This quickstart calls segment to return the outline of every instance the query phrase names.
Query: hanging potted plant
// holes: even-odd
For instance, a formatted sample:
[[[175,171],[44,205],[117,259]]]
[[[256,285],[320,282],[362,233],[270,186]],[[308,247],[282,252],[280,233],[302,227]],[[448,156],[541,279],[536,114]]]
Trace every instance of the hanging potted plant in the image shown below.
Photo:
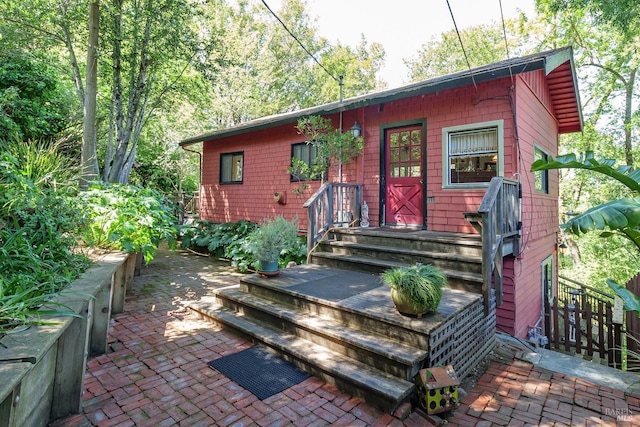
[[[447,277],[440,269],[430,264],[425,265],[418,263],[414,265],[403,267],[397,267],[383,272],[380,275],[382,282],[390,286],[391,290],[391,297],[397,309],[401,314],[412,315],[420,317],[424,314],[437,311],[439,305],[442,297],[442,288],[447,285]]]
[[[293,246],[296,242],[298,234],[297,220],[288,221],[284,218],[280,216],[272,219],[268,218],[263,220],[260,226],[247,236],[247,251],[254,255],[259,262],[258,273],[275,274],[279,271],[278,263],[281,252],[285,249]]]
[[[317,154],[311,165],[300,159],[292,159],[292,163],[288,171],[296,180],[300,181],[312,179],[320,179],[322,184],[329,175],[329,171],[334,165],[337,169],[337,183],[343,183],[343,166],[348,164],[354,159],[361,156],[364,148],[364,139],[361,135],[362,129],[359,124],[353,124],[359,131],[357,136],[353,131],[343,132],[341,128],[334,129],[331,119],[320,116],[311,116],[299,119],[296,128],[299,134],[304,136],[307,144],[314,147]],[[353,207],[348,205],[347,200],[342,201],[343,193],[338,193],[337,210],[333,213],[335,225],[346,226],[353,220],[351,211]],[[299,187],[305,189],[309,186],[304,187]]]

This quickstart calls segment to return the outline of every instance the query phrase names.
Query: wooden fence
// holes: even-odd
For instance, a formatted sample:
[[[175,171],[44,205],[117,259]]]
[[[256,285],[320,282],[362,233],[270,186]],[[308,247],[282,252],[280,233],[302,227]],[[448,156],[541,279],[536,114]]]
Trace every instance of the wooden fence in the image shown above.
[[[184,224],[185,221],[185,217],[196,217],[199,215],[200,207],[200,202],[199,191],[195,191],[194,193],[188,194],[184,192],[178,192],[165,194],[167,198],[176,204],[176,213],[180,224]]]
[[[627,348],[627,370],[640,371],[640,319],[635,313],[628,312],[626,316]],[[627,288],[636,295],[640,295],[640,274],[638,274],[627,283]]]
[[[613,305],[609,302],[599,300],[593,305],[588,298],[573,298],[560,301],[556,298],[545,302],[546,323],[552,326],[547,329],[547,338],[551,349],[581,355],[588,360],[598,360],[602,363],[618,369],[622,369],[622,362],[624,331],[621,323],[614,322],[613,313]]]

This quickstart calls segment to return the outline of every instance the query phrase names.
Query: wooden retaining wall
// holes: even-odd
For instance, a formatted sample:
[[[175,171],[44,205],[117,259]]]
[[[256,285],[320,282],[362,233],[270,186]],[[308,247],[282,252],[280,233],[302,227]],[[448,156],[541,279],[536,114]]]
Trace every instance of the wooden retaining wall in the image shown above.
[[[107,337],[111,314],[123,312],[126,291],[132,284],[138,257],[134,254],[114,253],[105,256],[74,282],[72,287],[61,295],[58,301],[65,304],[82,317],[58,317],[50,319],[55,324],[35,326],[5,335],[0,341],[0,427],[46,426],[50,420],[81,412],[83,387],[87,357],[104,354],[107,350]]]

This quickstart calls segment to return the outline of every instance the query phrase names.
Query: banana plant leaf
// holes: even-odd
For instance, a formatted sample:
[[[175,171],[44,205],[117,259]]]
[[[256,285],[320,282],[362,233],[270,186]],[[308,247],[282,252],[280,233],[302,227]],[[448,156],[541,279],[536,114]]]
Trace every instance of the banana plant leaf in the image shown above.
[[[593,152],[586,152],[578,158],[575,154],[562,155],[555,158],[549,157],[547,160],[541,159],[534,162],[531,167],[531,171],[537,171],[557,169],[580,169],[594,171],[608,176],[619,181],[636,194],[640,194],[640,169],[634,169],[626,165],[615,166],[616,161],[609,159],[595,159]]]
[[[621,230],[627,228],[636,228],[640,223],[640,196],[632,199],[625,198],[606,202],[591,208],[569,219],[563,227],[575,233],[580,234],[588,231],[599,230],[606,230],[607,227],[612,230]]]
[[[611,280],[607,280],[607,285],[623,300],[624,304],[624,310],[630,311],[634,311],[636,315],[640,317],[640,297],[634,294],[627,288]]]

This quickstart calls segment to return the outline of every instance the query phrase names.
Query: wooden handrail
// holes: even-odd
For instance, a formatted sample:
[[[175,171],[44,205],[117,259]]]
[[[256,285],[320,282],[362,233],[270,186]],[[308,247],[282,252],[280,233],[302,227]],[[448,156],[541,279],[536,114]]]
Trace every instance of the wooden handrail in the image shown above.
[[[588,301],[593,306],[597,306],[598,302],[614,304],[615,296],[588,285],[582,283],[560,275],[558,275],[558,299],[561,300],[565,299],[570,300],[574,297],[578,297],[583,300],[582,304],[584,305],[584,301]],[[579,291],[572,294],[571,290]]]
[[[327,232],[330,229],[337,225],[351,225],[360,221],[360,212],[362,201],[362,192],[363,184],[356,184],[329,182],[322,185],[302,206],[308,210],[308,220],[307,243],[308,254],[310,254],[318,242]]]
[[[481,232],[483,247],[483,255],[482,271],[483,283],[482,290],[485,300],[485,313],[488,314],[490,305],[489,301],[492,281],[496,292],[496,306],[502,305],[503,266],[504,246],[508,239],[511,246],[509,252],[515,256],[519,255],[520,249],[519,237],[521,222],[521,187],[519,181],[498,177],[493,177],[478,209],[477,213],[467,214],[466,218],[475,223],[474,227]]]

